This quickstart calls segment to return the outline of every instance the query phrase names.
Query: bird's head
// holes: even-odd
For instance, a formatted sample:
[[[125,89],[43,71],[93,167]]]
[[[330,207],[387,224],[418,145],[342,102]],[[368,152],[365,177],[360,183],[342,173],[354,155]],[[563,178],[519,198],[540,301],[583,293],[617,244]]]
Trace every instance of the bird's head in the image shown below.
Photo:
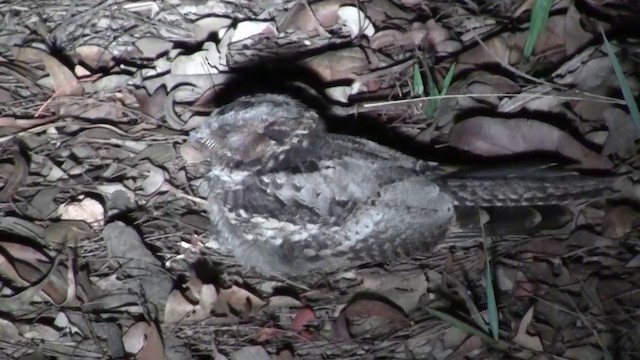
[[[242,97],[215,110],[199,129],[193,131],[190,135],[190,142],[209,153],[211,162],[218,165],[243,169],[258,167],[265,169],[280,167],[293,156],[298,160],[318,134],[325,130],[317,113],[298,101],[284,95],[266,94],[259,94]]]

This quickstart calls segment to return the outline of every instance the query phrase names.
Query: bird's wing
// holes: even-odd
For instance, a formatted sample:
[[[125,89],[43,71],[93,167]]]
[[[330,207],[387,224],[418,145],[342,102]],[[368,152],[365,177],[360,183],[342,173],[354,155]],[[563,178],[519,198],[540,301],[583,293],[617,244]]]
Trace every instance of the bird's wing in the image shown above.
[[[402,255],[410,255],[419,248],[428,249],[442,239],[453,217],[452,200],[437,187],[419,168],[424,165],[417,160],[396,156],[391,152],[364,152],[357,146],[364,145],[364,149],[370,150],[369,145],[347,139],[343,142],[332,141],[316,154],[314,166],[299,167],[297,172],[283,171],[253,174],[245,177],[241,185],[223,192],[222,203],[230,219],[242,233],[245,239],[266,251],[265,243],[278,248],[277,259],[270,262],[280,265],[306,256],[310,259],[335,258],[358,260],[383,260]]]

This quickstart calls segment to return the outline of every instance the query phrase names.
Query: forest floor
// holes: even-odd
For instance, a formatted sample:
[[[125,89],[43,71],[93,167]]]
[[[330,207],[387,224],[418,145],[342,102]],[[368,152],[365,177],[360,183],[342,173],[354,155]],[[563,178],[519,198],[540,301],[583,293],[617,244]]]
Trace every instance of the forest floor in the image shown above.
[[[338,129],[386,139],[390,133],[413,140],[403,151],[432,160],[458,160],[453,150],[486,157],[552,153],[573,162],[573,168],[634,174],[638,166],[639,110],[629,98],[638,95],[640,5],[632,1],[424,0],[280,0],[42,1],[11,0],[0,3],[0,301],[0,358],[21,359],[384,359],[640,359],[638,308],[640,304],[640,217],[633,185],[627,201],[594,203],[582,208],[566,235],[506,238],[464,249],[445,249],[401,263],[363,265],[337,272],[286,279],[265,276],[242,268],[210,246],[207,211],[197,189],[207,171],[200,165],[204,156],[187,143],[189,131],[198,127],[214,107],[238,95],[261,91],[295,91],[321,102],[332,118],[354,121],[335,125]]]

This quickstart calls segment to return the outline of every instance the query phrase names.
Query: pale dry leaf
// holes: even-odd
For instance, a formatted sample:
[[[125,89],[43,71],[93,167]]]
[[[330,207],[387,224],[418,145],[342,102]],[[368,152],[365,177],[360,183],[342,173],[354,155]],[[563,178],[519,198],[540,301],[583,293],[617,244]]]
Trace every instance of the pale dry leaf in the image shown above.
[[[582,90],[589,90],[603,87],[608,88],[614,83],[617,84],[609,58],[605,56],[583,59],[583,57],[590,55],[591,51],[595,51],[595,49],[588,49],[580,56],[575,57],[570,61],[554,73],[554,79],[558,84],[567,85],[573,85]],[[562,70],[568,71],[564,74]]]
[[[399,46],[405,45],[407,41],[406,38],[406,34],[398,30],[394,29],[386,29],[378,32],[373,35],[370,40],[370,46],[374,49],[378,49],[393,48]]]
[[[200,151],[188,143],[183,143],[185,144],[180,145],[179,151],[182,158],[189,164],[195,164],[200,163],[206,160],[206,155],[204,152]]]
[[[362,49],[356,48],[347,48],[344,49],[329,51],[311,58],[306,61],[306,65],[316,72],[324,81],[329,82],[348,79],[356,79],[358,75],[366,72],[369,68],[369,61],[366,54]]]
[[[0,192],[0,202],[6,202],[12,198],[17,192],[25,183],[29,172],[29,166],[25,159],[19,151],[14,151],[13,156],[14,161],[13,168],[11,175],[7,181],[5,182],[4,186]]]
[[[85,91],[89,93],[103,92],[104,93],[115,93],[129,87],[130,83],[133,79],[132,75],[120,73],[114,73],[103,77],[91,82],[82,82],[81,84]]]
[[[353,1],[345,0],[323,0],[315,3],[311,5],[311,9],[315,17],[320,25],[324,28],[329,28],[335,25],[339,21],[338,10],[339,8],[344,5],[353,3]]]
[[[210,284],[203,284],[201,283],[197,286],[190,289],[196,297],[198,301],[198,306],[202,307],[205,311],[210,312],[217,300],[217,291],[214,285]],[[191,280],[189,283],[191,284]]]
[[[494,267],[496,283],[500,290],[507,292],[511,292],[514,287],[516,282],[527,279],[524,273],[506,265],[498,264]]]
[[[270,340],[275,339],[280,336],[284,333],[284,330],[278,329],[279,328],[265,327],[267,328],[262,328],[258,330],[256,334],[254,336],[257,342],[262,343]]]
[[[0,127],[13,127],[21,129],[26,129],[50,122],[57,117],[48,117],[31,119],[10,117],[0,117]]]
[[[136,359],[141,360],[149,360],[164,359],[164,349],[161,337],[156,326],[146,322],[138,322],[131,326],[123,336],[123,343],[127,352],[132,354],[136,354]]]
[[[606,237],[614,239],[619,238],[631,232],[632,229],[640,224],[640,214],[630,207],[628,206],[617,206],[607,210],[602,221],[602,235]]]
[[[325,94],[331,99],[344,104],[349,104],[349,98],[353,90],[350,86],[335,86],[331,87],[325,89]]]
[[[618,108],[610,107],[603,111],[604,120],[606,121],[609,132],[603,151],[605,155],[615,154],[623,158],[627,158],[636,155],[637,151],[637,146],[636,142],[640,137],[640,131],[629,114]]]
[[[197,75],[219,73],[218,67],[220,66],[220,55],[215,46],[208,50],[202,50],[192,54],[179,56],[172,62],[171,69],[171,74],[176,75]]]
[[[527,312],[523,317],[520,322],[516,336],[512,340],[517,344],[534,351],[543,351],[543,347],[540,338],[536,336],[532,336],[527,333],[527,330],[533,318],[534,311],[534,307],[532,305]]]
[[[494,63],[498,62],[512,64],[513,52],[515,52],[510,46],[510,40],[508,34],[501,34],[485,41],[483,46],[477,46],[460,54],[457,63],[462,65],[463,64],[474,65]]]
[[[452,38],[448,30],[442,26],[433,19],[429,19],[425,24],[426,32],[427,36],[426,38],[429,45],[434,47],[443,42]]]
[[[98,101],[88,99],[80,103],[71,103],[60,106],[59,115],[64,116],[75,117],[94,120],[101,119],[108,119],[112,121],[116,121],[123,118],[123,114],[122,105],[118,102],[114,100]]]
[[[379,317],[383,318],[401,325],[407,325],[411,322],[402,311],[386,302],[377,300],[365,299],[355,300],[353,303],[347,305],[343,310],[348,320],[360,318]]]
[[[55,58],[49,54],[42,50],[34,48],[14,48],[14,52],[18,61],[31,60],[37,59],[44,64],[46,70],[50,76],[53,82],[53,86],[58,96],[75,96],[84,94],[84,90],[71,70],[66,67]]]
[[[57,248],[61,248],[67,245],[75,245],[82,239],[88,238],[91,234],[91,228],[85,221],[70,220],[66,221],[61,221],[53,223],[46,228],[45,242]]]
[[[411,323],[402,310],[396,305],[387,300],[370,298],[362,298],[351,302],[341,310],[332,327],[334,339],[339,341],[346,340],[363,335],[368,334],[369,336],[380,335],[398,327],[408,326]]]
[[[59,206],[57,212],[61,220],[77,220],[87,222],[92,228],[97,228],[103,225],[105,217],[105,212],[102,204],[94,199],[87,197],[82,197],[77,201],[69,202]]]
[[[635,256],[625,264],[625,267],[628,268],[636,268],[640,267],[640,254],[639,254]]]
[[[142,172],[146,174],[140,183],[140,194],[147,196],[152,195],[160,189],[162,185],[165,181],[166,177],[165,171],[154,165],[146,161],[138,165],[137,169]]]
[[[59,330],[47,325],[41,323],[37,323],[26,326],[20,326],[19,328],[24,337],[28,339],[34,339],[48,341],[55,341],[59,340],[62,336]]]
[[[315,314],[313,310],[309,307],[305,307],[298,309],[289,327],[290,329],[298,332],[303,330],[304,326],[311,321],[315,319]]]
[[[297,3],[288,10],[288,11],[278,23],[278,28],[283,31],[294,30],[311,35],[314,31],[322,34],[324,31],[323,27],[308,4],[304,3]],[[334,25],[337,21],[337,10],[339,6],[337,4],[333,10],[332,19],[328,22],[333,22]],[[312,6],[323,3],[323,2],[313,4]]]
[[[560,96],[552,96],[556,93],[549,86],[543,85],[526,91],[514,97],[510,97],[503,99],[498,108],[498,112],[513,113],[526,109],[530,111],[562,112],[562,108],[561,105],[568,101]]]
[[[92,75],[90,71],[84,67],[80,65],[75,65],[73,71],[76,77],[79,78],[88,77]]]
[[[272,309],[279,308],[296,308],[304,306],[300,301],[292,297],[284,295],[276,295],[270,297],[267,301],[265,307],[272,308]]]
[[[357,1],[351,1],[351,4],[355,6],[361,6],[361,8],[365,9],[367,14],[374,23],[378,23],[385,22],[391,19],[396,20],[402,19],[407,21],[415,17],[415,13],[407,9],[406,10],[401,8],[392,0],[372,0],[364,4]]]
[[[521,118],[517,119],[506,119],[478,116],[466,120],[455,125],[450,132],[450,141],[451,145],[464,150],[484,156],[511,155],[524,152],[541,151],[555,152],[579,162],[582,168],[604,170],[612,168],[612,163],[605,157],[587,148],[569,135],[557,128],[545,123],[534,120]]]
[[[359,288],[364,291],[371,291],[381,294],[401,307],[405,312],[409,313],[417,308],[421,297],[426,293],[428,286],[426,277],[422,271],[388,271],[377,268],[358,270],[357,274],[360,284]]]
[[[586,345],[578,347],[570,348],[562,355],[565,359],[579,360],[595,360],[606,359],[601,349],[598,348],[591,345]]]
[[[272,355],[271,360],[293,360],[295,359],[293,354],[292,353],[292,352],[287,349],[283,349],[285,350],[282,350],[278,353],[274,355]]]
[[[599,122],[601,121],[604,115],[603,114],[608,108],[607,106],[603,106],[604,104],[598,101],[588,100],[577,100],[575,101],[571,101],[568,103],[572,104],[572,108],[576,115],[581,119],[586,122],[596,121]],[[601,91],[596,90],[594,94],[595,95]],[[605,92],[608,91],[605,89],[601,89]],[[604,144],[604,141],[601,142]]]
[[[7,341],[17,342],[23,340],[24,340],[20,333],[18,329],[14,324],[6,319],[0,318],[0,338]]]
[[[4,231],[10,234],[15,234],[23,237],[37,241],[41,240],[45,238],[46,232],[42,226],[35,224],[32,220],[28,220],[20,218],[8,216],[0,217],[0,230]]]
[[[54,320],[54,325],[65,330],[66,331],[71,334],[77,334],[82,335],[82,333],[79,328],[73,325],[66,314],[62,312],[58,312]]]
[[[375,29],[372,23],[362,11],[356,7],[352,6],[341,6],[338,10],[339,23],[346,27],[349,31],[350,35],[352,39],[358,36],[363,35],[370,37],[375,34]]]
[[[136,155],[133,161],[137,162],[141,160],[148,160],[157,166],[172,162],[177,159],[177,154],[174,148],[173,144],[167,143],[161,143],[157,144],[153,144],[149,146],[140,152]]]
[[[446,357],[450,360],[457,359],[465,359],[467,355],[471,354],[484,347],[483,341],[480,337],[476,336],[469,336],[465,333],[462,334],[466,336],[465,337],[456,341],[452,346],[444,346],[445,349],[449,349],[455,346],[458,349]],[[458,334],[462,331],[460,329],[456,329]],[[447,333],[453,332],[451,328]],[[444,353],[448,352],[448,350],[443,350]]]
[[[271,360],[271,358],[264,348],[260,346],[248,346],[240,349],[231,354],[231,360]]]
[[[266,303],[246,290],[234,285],[227,289],[220,289],[218,296],[218,300],[214,306],[214,311],[219,314],[228,314],[231,307],[235,313],[236,312],[245,315],[256,314]]]
[[[74,52],[77,57],[79,61],[81,61],[85,63],[94,69],[105,68],[112,68],[115,64],[114,57],[112,53],[106,49],[100,46],[96,45],[83,45],[76,48]]]
[[[566,54],[569,55],[573,54],[589,42],[593,36],[582,28],[581,19],[581,14],[578,10],[574,2],[571,2],[565,15],[564,34]]]
[[[11,92],[2,88],[0,88],[0,102],[6,103],[15,100],[14,97]]]
[[[236,25],[235,32],[234,32],[230,42],[233,43],[242,41],[258,35],[265,36],[274,37],[278,35],[275,23],[270,21],[242,21]]]
[[[206,318],[207,314],[197,313],[196,306],[186,299],[178,289],[174,289],[170,294],[165,305],[163,320],[165,324],[184,322],[188,323],[192,321],[200,321]]]
[[[436,44],[435,49],[437,55],[440,56],[446,56],[454,53],[457,52],[462,49],[462,45],[459,41],[453,40],[446,40]]]
[[[164,113],[164,105],[167,100],[167,92],[165,86],[159,86],[150,96],[145,89],[141,88],[132,89],[132,93],[135,99],[138,104],[139,108],[144,114],[148,115],[153,118],[160,118]]]
[[[173,42],[157,37],[145,37],[136,41],[134,44],[140,51],[144,57],[151,58],[155,58],[162,54],[167,52],[173,48]]]
[[[115,210],[126,210],[135,207],[136,203],[136,197],[135,193],[120,183],[104,183],[101,185],[96,186],[97,190],[101,192],[106,197],[110,213]]]
[[[207,17],[201,18],[190,24],[190,27],[193,32],[197,41],[203,41],[208,38],[210,34],[218,33],[222,28],[230,26],[233,21],[231,18],[216,16],[209,16]]]

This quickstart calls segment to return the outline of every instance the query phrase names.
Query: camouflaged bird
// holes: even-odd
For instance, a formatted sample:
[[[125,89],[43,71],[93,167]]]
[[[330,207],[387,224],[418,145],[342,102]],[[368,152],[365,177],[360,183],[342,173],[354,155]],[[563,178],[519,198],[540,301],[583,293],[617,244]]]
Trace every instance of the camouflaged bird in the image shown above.
[[[210,161],[208,210],[212,225],[212,237],[220,245],[232,253],[239,263],[269,274],[298,274],[350,264],[359,261],[382,261],[427,253],[443,241],[453,239],[480,238],[478,208],[482,206],[491,217],[482,230],[499,234],[535,231],[545,222],[540,209],[553,210],[558,204],[594,199],[607,194],[612,183],[603,179],[564,173],[528,173],[519,176],[447,173],[438,166],[406,155],[363,138],[328,133],[318,114],[298,101],[284,95],[260,94],[241,98],[216,110],[200,129],[193,131],[189,138],[193,145],[208,152]],[[551,211],[554,221],[560,215]]]

